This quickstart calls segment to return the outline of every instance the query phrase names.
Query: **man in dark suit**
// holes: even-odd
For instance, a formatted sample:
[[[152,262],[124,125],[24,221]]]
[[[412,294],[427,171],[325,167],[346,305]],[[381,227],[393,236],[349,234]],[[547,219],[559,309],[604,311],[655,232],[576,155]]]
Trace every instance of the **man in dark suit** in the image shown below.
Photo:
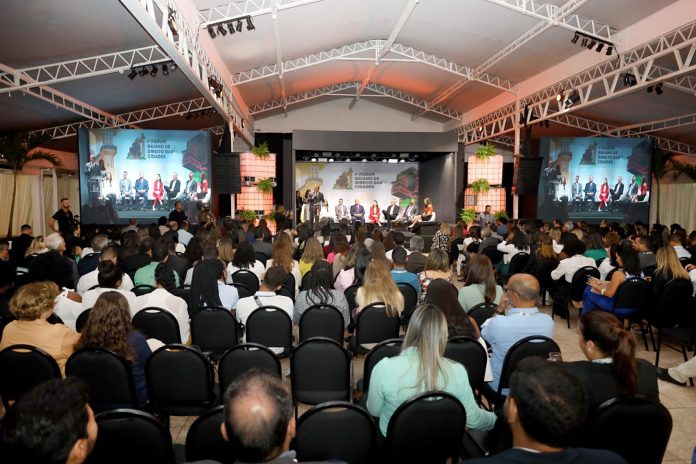
[[[355,204],[350,207],[350,212],[351,218],[353,222],[364,222],[365,208],[360,204],[360,200],[356,198]]]
[[[614,202],[619,200],[623,194],[624,190],[624,185],[622,181],[622,177],[620,176],[619,175],[616,185],[610,190],[612,201]]]
[[[388,208],[382,211],[385,218],[388,224],[395,220],[398,216],[400,211],[400,207],[396,204],[396,200],[392,199]]]
[[[144,173],[140,170],[139,177],[135,183],[135,190],[136,206],[140,206],[144,209],[147,205],[148,193],[149,188],[148,181],[144,177]]]
[[[403,214],[403,219],[410,223],[412,222],[416,215],[418,215],[418,210],[415,198],[411,198],[409,204],[406,208]]]
[[[189,172],[188,179],[186,182],[183,192],[179,195],[177,199],[182,200],[188,200],[192,198],[193,194],[195,194],[198,186],[196,181],[195,181],[193,172]]]
[[[314,190],[311,197],[310,216],[310,220],[313,226],[318,220],[320,216],[320,212],[322,205],[324,202],[324,196],[322,192],[320,192],[320,187],[321,186],[317,185]]]
[[[32,234],[32,227],[27,224],[21,225],[21,234],[12,241],[12,247],[10,251],[10,256],[12,261],[15,265],[19,265],[23,261],[26,251],[31,244],[34,238]]]
[[[169,201],[174,200],[178,195],[180,191],[181,184],[177,173],[172,173],[172,179],[170,182],[169,186],[164,186],[164,190],[166,191],[167,197]]]
[[[596,193],[597,187],[596,189],[596,185],[593,181],[593,176],[589,176],[589,180],[585,185],[584,191],[585,195],[585,201],[594,201]]]
[[[409,247],[411,251],[407,258],[405,267],[407,271],[417,274],[424,271],[427,260],[427,256],[422,253],[424,242],[423,238],[415,234],[410,240]]]

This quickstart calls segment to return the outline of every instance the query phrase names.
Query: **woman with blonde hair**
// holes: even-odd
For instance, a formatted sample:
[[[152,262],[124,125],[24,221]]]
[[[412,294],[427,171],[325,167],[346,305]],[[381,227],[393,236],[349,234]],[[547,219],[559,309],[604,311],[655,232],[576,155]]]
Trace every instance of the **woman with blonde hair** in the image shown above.
[[[30,263],[40,254],[47,253],[49,249],[45,242],[44,236],[36,236],[32,241],[26,251],[23,258],[22,265],[25,267],[29,267]]]
[[[220,239],[217,245],[218,251],[218,258],[224,262],[225,266],[229,265],[232,261],[234,256],[234,245],[233,240],[229,237],[225,237]]]
[[[443,279],[450,283],[453,283],[453,277],[450,266],[448,253],[438,248],[437,248],[428,253],[424,271],[419,274],[419,278],[421,289],[419,296],[419,302],[424,302],[430,282],[435,279]]]
[[[690,280],[689,274],[678,259],[676,252],[672,246],[665,246],[658,249],[656,255],[656,263],[657,265],[652,277],[653,301],[660,301],[666,285],[671,281],[677,279],[683,279]]]
[[[390,268],[386,262],[380,260],[369,262],[366,269],[362,286],[358,290],[356,296],[355,301],[358,306],[358,313],[366,306],[373,303],[384,303],[389,317],[397,317],[403,312],[404,306],[404,299],[396,284],[391,276]]]
[[[301,277],[304,277],[305,274],[310,271],[315,262],[322,260],[324,260],[324,255],[323,248],[320,241],[314,237],[309,237],[305,242],[304,250],[301,258],[299,261],[299,268]]]
[[[397,356],[381,360],[374,368],[371,375],[367,408],[371,415],[379,418],[379,428],[382,435],[386,436],[389,421],[398,407],[410,398],[419,393],[436,390],[448,392],[458,398],[466,411],[466,424],[467,428],[485,431],[491,430],[496,422],[496,414],[480,409],[477,404],[470,386],[467,373],[463,366],[444,357],[448,336],[447,320],[441,310],[434,305],[425,304],[417,307],[412,316],[402,346],[401,353]]]
[[[280,233],[273,245],[273,251],[271,259],[267,260],[266,265],[266,270],[273,266],[281,266],[287,272],[293,275],[295,279],[295,294],[299,290],[299,286],[301,282],[301,276],[298,262],[293,259],[293,254],[294,250],[292,244],[292,240],[289,235],[285,233]]]
[[[424,200],[424,208],[420,215],[415,216],[412,222],[408,227],[409,229],[413,230],[419,222],[426,221],[430,221],[433,216],[433,206],[430,198],[426,197]]]

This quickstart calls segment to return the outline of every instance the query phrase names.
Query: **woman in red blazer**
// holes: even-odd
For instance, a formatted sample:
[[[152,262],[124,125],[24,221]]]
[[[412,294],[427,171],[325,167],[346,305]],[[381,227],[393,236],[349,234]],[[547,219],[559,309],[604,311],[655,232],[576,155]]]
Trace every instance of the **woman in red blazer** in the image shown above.
[[[153,203],[153,210],[156,210],[157,205],[159,201],[160,206],[164,206],[162,200],[164,193],[164,187],[161,178],[160,174],[156,174],[156,178],[154,182],[153,191],[154,202]]]
[[[599,211],[601,211],[603,207],[607,207],[607,200],[609,196],[609,187],[607,178],[604,178],[604,179],[600,187],[599,195],[600,203],[598,210]]]
[[[369,219],[373,224],[377,224],[379,223],[380,215],[380,209],[377,201],[375,200],[374,200],[372,205],[369,210]]]

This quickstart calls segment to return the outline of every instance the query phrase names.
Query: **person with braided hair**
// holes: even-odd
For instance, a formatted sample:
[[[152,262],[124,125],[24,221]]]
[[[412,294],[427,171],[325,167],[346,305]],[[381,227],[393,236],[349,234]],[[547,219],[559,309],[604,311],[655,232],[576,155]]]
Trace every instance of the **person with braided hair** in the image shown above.
[[[563,364],[567,369],[581,380],[586,393],[590,414],[604,402],[614,397],[641,395],[652,399],[659,400],[656,369],[653,365],[646,361],[635,357],[636,342],[633,334],[625,329],[617,317],[605,311],[592,311],[581,316],[578,327],[579,345],[588,360]]]

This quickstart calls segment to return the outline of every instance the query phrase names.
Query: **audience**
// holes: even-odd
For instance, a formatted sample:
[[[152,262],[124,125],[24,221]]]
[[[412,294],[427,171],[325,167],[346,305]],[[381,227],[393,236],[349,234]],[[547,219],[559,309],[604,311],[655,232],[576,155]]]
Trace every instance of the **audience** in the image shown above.
[[[140,242],[138,254],[127,255],[122,262],[122,267],[125,273],[129,274],[130,276],[134,276],[137,270],[151,263],[152,259],[152,251],[156,243],[155,238],[146,237]]]
[[[93,237],[91,241],[91,253],[84,254],[77,264],[80,277],[96,269],[101,259],[100,255],[102,251],[108,244],[108,239],[106,235],[102,234],[98,234]]]
[[[363,283],[358,289],[355,299],[358,313],[367,306],[373,303],[383,303],[386,307],[386,312],[389,317],[395,317],[400,316],[404,308],[404,298],[391,277],[389,266],[382,260],[370,262],[367,266]]]
[[[682,235],[678,233],[673,233],[669,235],[669,244],[675,251],[679,260],[683,259],[690,260],[692,255],[682,246],[683,240]]]
[[[310,306],[323,304],[335,306],[342,314],[344,321],[344,327],[347,327],[350,320],[350,316],[348,304],[344,293],[338,290],[334,289],[332,271],[331,267],[327,261],[321,260],[315,262],[311,269],[307,282],[307,288],[299,293],[296,298],[294,306],[293,322],[298,325],[302,315]]]
[[[77,285],[77,294],[82,295],[94,287],[99,285],[98,278],[98,263],[94,270],[82,275]],[[99,262],[110,260],[114,265],[118,265],[118,250],[112,246],[107,246],[102,249],[98,257]],[[132,290],[134,286],[132,280],[128,274],[123,274],[121,284],[118,288],[122,290]]]
[[[135,294],[131,291],[120,289],[124,275],[122,270],[111,261],[103,261],[99,263],[98,272],[98,279],[99,287],[93,289],[86,292],[82,297],[82,312],[92,308],[100,295],[106,292],[117,292],[123,295],[127,300],[130,313],[133,316],[136,306]]]
[[[260,261],[256,260],[254,249],[251,243],[247,242],[243,242],[238,245],[231,262],[227,266],[227,275],[231,277],[234,282],[233,273],[242,270],[247,270],[253,272],[259,280],[259,282],[262,281],[265,273],[265,266]]]
[[[641,270],[651,266],[656,266],[656,255],[652,249],[652,245],[650,237],[644,236],[638,236],[634,241],[633,245],[635,250],[638,254],[639,261]]]
[[[427,260],[427,256],[422,253],[424,242],[423,238],[415,234],[410,240],[409,244],[410,252],[407,259],[406,266],[407,271],[418,274],[424,270]]]
[[[614,311],[616,311],[624,308],[614,308],[614,303],[617,291],[620,285],[627,280],[634,279],[641,279],[642,275],[637,253],[629,246],[623,246],[618,250],[617,257],[617,262],[620,268],[612,274],[610,281],[602,280],[592,277],[589,278],[583,294],[582,307],[582,314],[598,309],[611,312],[613,311],[618,315],[624,315]]]
[[[678,259],[677,254],[673,247],[666,246],[658,249],[656,257],[656,268],[652,277],[652,287],[653,301],[657,302],[662,298],[666,285],[670,282],[677,279],[684,279],[689,280],[689,274]]]
[[[485,255],[476,254],[472,256],[467,266],[466,276],[464,286],[458,291],[458,300],[463,309],[468,312],[477,305],[482,303],[499,305],[503,292],[502,286],[496,284],[493,267],[489,258]]]
[[[594,259],[583,255],[585,251],[585,244],[575,237],[569,238],[564,243],[560,261],[557,268],[550,273],[553,280],[559,280],[563,277],[567,283],[571,283],[573,276],[577,270],[585,266],[597,267]]]
[[[499,271],[503,276],[507,276],[510,262],[513,256],[522,252],[530,254],[530,248],[525,234],[520,229],[512,229],[505,241],[497,245],[497,250],[503,252],[503,259],[499,267]]]
[[[450,267],[448,254],[444,251],[438,248],[436,248],[429,253],[424,270],[424,271],[419,274],[420,289],[419,298],[419,302],[423,302],[427,293],[430,282],[435,279],[444,279],[452,284],[453,276]]]
[[[405,267],[408,255],[406,251],[403,247],[399,246],[393,250],[392,256],[393,268],[391,271],[392,278],[397,285],[402,283],[407,284],[414,288],[418,296],[420,293],[420,282],[417,275],[406,270]]]
[[[365,271],[368,265],[372,260],[372,256],[370,251],[363,245],[357,244],[352,247],[355,251],[355,260],[352,267],[341,272],[337,277],[335,283],[335,288],[344,291],[351,285],[362,285]],[[349,265],[352,261],[349,254],[346,265]]]
[[[262,306],[274,306],[279,308],[287,313],[292,321],[294,318],[294,305],[292,299],[286,296],[278,295],[275,292],[281,288],[287,277],[287,272],[280,266],[271,266],[266,272],[264,280],[261,284],[259,290],[252,296],[240,299],[236,307],[236,317],[242,325],[245,325],[247,319],[252,312]]]
[[[134,282],[136,286],[143,285],[149,285],[153,287],[156,285],[154,274],[156,268],[159,263],[167,263],[169,258],[169,249],[166,243],[158,242],[153,245],[151,251],[151,261],[146,265],[139,268],[135,273]],[[178,272],[175,276],[177,288],[180,284]]]
[[[66,248],[65,241],[61,235],[57,233],[53,233],[46,237],[45,241],[48,251],[39,254],[31,261],[28,274],[28,280],[32,282],[47,280],[51,280],[57,283],[56,275],[62,275],[61,280],[65,279],[68,288],[75,288],[79,280],[79,276],[76,261],[64,255]]]
[[[446,252],[449,252],[450,246],[450,236],[452,231],[448,222],[442,222],[438,230],[433,237],[432,242],[431,250],[438,248]]]
[[[292,240],[289,235],[285,233],[280,233],[273,245],[273,254],[271,259],[266,262],[266,270],[273,266],[281,266],[286,272],[291,274],[295,280],[295,295],[299,290],[299,286],[301,283],[301,276],[298,262],[293,259],[293,253]]]
[[[233,286],[226,284],[226,270],[225,265],[220,259],[204,259],[198,263],[193,272],[190,294],[190,301],[196,310],[200,308],[212,307],[223,308],[230,310],[236,308],[239,300],[238,290]]]

